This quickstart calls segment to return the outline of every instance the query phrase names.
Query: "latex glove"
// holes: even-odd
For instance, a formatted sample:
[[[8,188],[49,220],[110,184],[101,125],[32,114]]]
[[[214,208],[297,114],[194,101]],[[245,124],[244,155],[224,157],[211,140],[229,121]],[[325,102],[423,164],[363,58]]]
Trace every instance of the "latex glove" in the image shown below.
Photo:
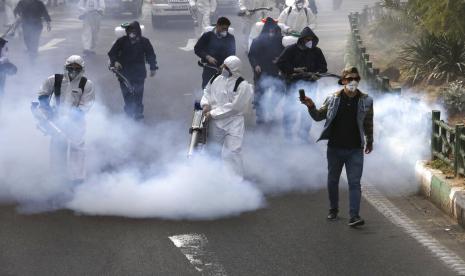
[[[373,150],[373,143],[367,143],[367,144],[365,148],[365,154],[370,154]]]
[[[208,62],[209,63],[213,65],[217,65],[217,60],[211,56],[209,55],[207,55],[206,58]]]
[[[258,74],[261,74],[262,70],[260,66],[258,64],[255,68],[255,72]]]
[[[300,98],[301,103],[308,107],[309,108],[313,108],[315,105],[312,99],[306,96],[304,98]]]
[[[156,70],[151,70],[150,73],[150,77],[154,77],[156,74]]]
[[[203,115],[204,114],[205,114],[211,111],[211,106],[207,104],[207,105],[202,106]]]
[[[121,70],[123,67],[120,63],[116,61],[114,64],[114,68],[118,70]]]
[[[52,23],[48,22],[46,24],[47,31],[50,32],[51,30],[51,24]]]

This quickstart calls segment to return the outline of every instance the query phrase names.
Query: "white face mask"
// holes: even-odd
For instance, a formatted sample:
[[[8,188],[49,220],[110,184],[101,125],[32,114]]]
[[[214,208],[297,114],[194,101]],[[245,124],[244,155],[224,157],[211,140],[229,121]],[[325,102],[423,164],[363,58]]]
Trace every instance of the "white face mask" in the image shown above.
[[[357,90],[359,82],[354,80],[352,81],[346,85],[347,89],[352,92],[355,92]]]
[[[130,33],[128,34],[129,38],[134,39],[135,39],[137,35],[134,33]]]
[[[223,68],[221,74],[223,77],[227,78],[231,77],[231,74],[227,69]]]
[[[313,44],[313,41],[309,40],[311,41],[309,41],[306,43],[305,44],[306,47],[308,48],[312,48]]]
[[[223,31],[218,34],[222,37],[226,37],[228,33],[227,31]]]
[[[301,3],[297,3],[296,6],[297,9],[302,9],[303,8],[303,4]]]

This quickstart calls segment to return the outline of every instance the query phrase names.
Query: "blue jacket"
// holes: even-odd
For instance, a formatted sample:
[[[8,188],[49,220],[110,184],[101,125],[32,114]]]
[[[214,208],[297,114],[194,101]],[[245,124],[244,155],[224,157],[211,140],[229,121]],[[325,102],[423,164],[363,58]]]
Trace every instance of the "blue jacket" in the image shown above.
[[[365,146],[365,140],[367,144],[373,143],[373,119],[374,115],[373,108],[373,99],[369,96],[357,90],[359,97],[357,117],[357,122],[362,142],[362,146]],[[341,97],[342,89],[327,98],[320,110],[315,107],[309,109],[310,116],[316,121],[326,120],[323,131],[318,140],[329,140],[331,125],[337,114]]]

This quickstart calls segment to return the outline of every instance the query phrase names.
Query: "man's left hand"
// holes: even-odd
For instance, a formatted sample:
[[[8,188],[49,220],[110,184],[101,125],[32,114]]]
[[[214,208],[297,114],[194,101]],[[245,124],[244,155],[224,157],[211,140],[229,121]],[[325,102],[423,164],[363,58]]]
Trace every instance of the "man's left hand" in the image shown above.
[[[370,154],[373,150],[373,144],[371,143],[367,143],[366,147],[365,148],[365,154]]]
[[[46,24],[47,31],[50,32],[51,30],[51,24],[52,23],[48,22]]]
[[[154,77],[156,74],[156,70],[151,70],[150,73],[150,77]]]

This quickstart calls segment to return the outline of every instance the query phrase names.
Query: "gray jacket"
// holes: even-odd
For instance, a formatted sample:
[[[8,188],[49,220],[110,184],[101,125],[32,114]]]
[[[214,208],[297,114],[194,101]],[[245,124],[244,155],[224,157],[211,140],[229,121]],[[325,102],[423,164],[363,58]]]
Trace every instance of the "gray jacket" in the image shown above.
[[[367,144],[373,143],[373,99],[369,96],[357,90],[359,97],[357,117],[357,121],[362,143],[362,148],[365,144],[365,140]],[[319,110],[314,106],[309,109],[310,116],[316,121],[326,120],[323,131],[318,140],[328,140],[330,136],[330,127],[337,114],[341,96],[344,90],[340,90],[327,98],[322,106]]]

